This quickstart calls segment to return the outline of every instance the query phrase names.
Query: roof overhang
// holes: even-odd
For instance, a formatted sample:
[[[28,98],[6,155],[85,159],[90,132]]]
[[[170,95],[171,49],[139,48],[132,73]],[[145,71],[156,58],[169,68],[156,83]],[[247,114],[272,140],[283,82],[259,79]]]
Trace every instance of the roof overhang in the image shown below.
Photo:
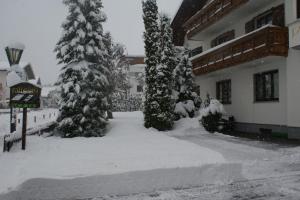
[[[183,27],[183,24],[188,20],[205,5],[208,0],[183,0],[172,22],[171,26],[173,30],[173,41],[176,46],[183,46],[184,42],[184,39],[186,32]]]

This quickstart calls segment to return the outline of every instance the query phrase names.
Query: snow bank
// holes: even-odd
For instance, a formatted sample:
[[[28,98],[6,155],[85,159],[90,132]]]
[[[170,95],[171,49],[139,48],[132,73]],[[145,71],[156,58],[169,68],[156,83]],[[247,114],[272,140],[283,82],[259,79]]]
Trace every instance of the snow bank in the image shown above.
[[[143,126],[143,117],[141,112],[136,112],[132,113],[115,113],[115,119],[111,122],[109,134],[102,138],[85,138],[63,139],[55,137],[48,138],[44,138],[33,136],[27,138],[28,143],[26,152],[15,148],[10,153],[0,154],[0,193],[10,190],[14,188],[21,183],[32,178],[51,178],[64,179],[97,175],[116,174],[124,172],[168,168],[195,167],[215,163],[223,163],[225,161],[222,155],[209,149],[184,141],[173,138],[151,129],[145,129]],[[181,130],[173,130],[175,132]]]

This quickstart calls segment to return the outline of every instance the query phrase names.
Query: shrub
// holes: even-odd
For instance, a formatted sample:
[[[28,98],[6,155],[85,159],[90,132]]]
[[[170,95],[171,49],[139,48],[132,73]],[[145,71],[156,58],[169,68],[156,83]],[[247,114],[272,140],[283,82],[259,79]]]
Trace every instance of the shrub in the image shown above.
[[[225,112],[223,106],[219,101],[214,99],[210,99],[209,101],[209,105],[201,110],[200,113],[200,119],[201,123],[206,130],[211,133],[213,133],[217,131],[219,131],[219,125],[221,121],[222,117],[222,116]]]

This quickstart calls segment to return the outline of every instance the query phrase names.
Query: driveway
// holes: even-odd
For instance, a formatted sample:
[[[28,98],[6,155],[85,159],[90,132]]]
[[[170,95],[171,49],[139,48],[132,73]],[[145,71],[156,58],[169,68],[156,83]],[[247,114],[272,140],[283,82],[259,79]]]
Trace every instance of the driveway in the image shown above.
[[[20,199],[24,200],[45,199],[50,200],[54,199],[99,200],[138,200],[142,199],[161,200],[197,199],[236,200],[257,199],[261,200],[270,199],[275,200],[283,199],[300,200],[300,148],[295,146],[274,144],[263,142],[231,137],[219,134],[207,134],[203,133],[197,135],[178,137],[178,139],[187,141],[220,152],[228,162],[224,164],[212,164],[201,167],[168,169],[161,169],[126,173],[114,175],[86,177],[66,180],[32,179],[21,185],[17,190],[1,196],[0,199],[4,199],[15,200]]]

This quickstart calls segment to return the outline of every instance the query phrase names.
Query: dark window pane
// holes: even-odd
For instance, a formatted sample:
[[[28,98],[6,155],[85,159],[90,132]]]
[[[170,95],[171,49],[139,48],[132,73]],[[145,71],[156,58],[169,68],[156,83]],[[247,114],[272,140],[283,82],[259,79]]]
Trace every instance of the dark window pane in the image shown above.
[[[265,87],[264,85],[265,93],[265,98],[267,99],[271,99],[272,97],[272,74],[265,74],[264,77]]]
[[[255,100],[258,101],[269,101],[278,100],[279,98],[279,78],[278,70],[275,71],[267,72],[259,74],[255,74],[254,78],[255,90]]]
[[[297,0],[297,18],[300,18],[300,0]]]
[[[231,80],[227,80],[223,81],[217,82],[216,86],[217,90],[217,96],[216,94],[218,101],[219,99],[221,103],[226,104],[231,104]]]
[[[143,92],[143,87],[141,85],[137,85],[137,92]]]

